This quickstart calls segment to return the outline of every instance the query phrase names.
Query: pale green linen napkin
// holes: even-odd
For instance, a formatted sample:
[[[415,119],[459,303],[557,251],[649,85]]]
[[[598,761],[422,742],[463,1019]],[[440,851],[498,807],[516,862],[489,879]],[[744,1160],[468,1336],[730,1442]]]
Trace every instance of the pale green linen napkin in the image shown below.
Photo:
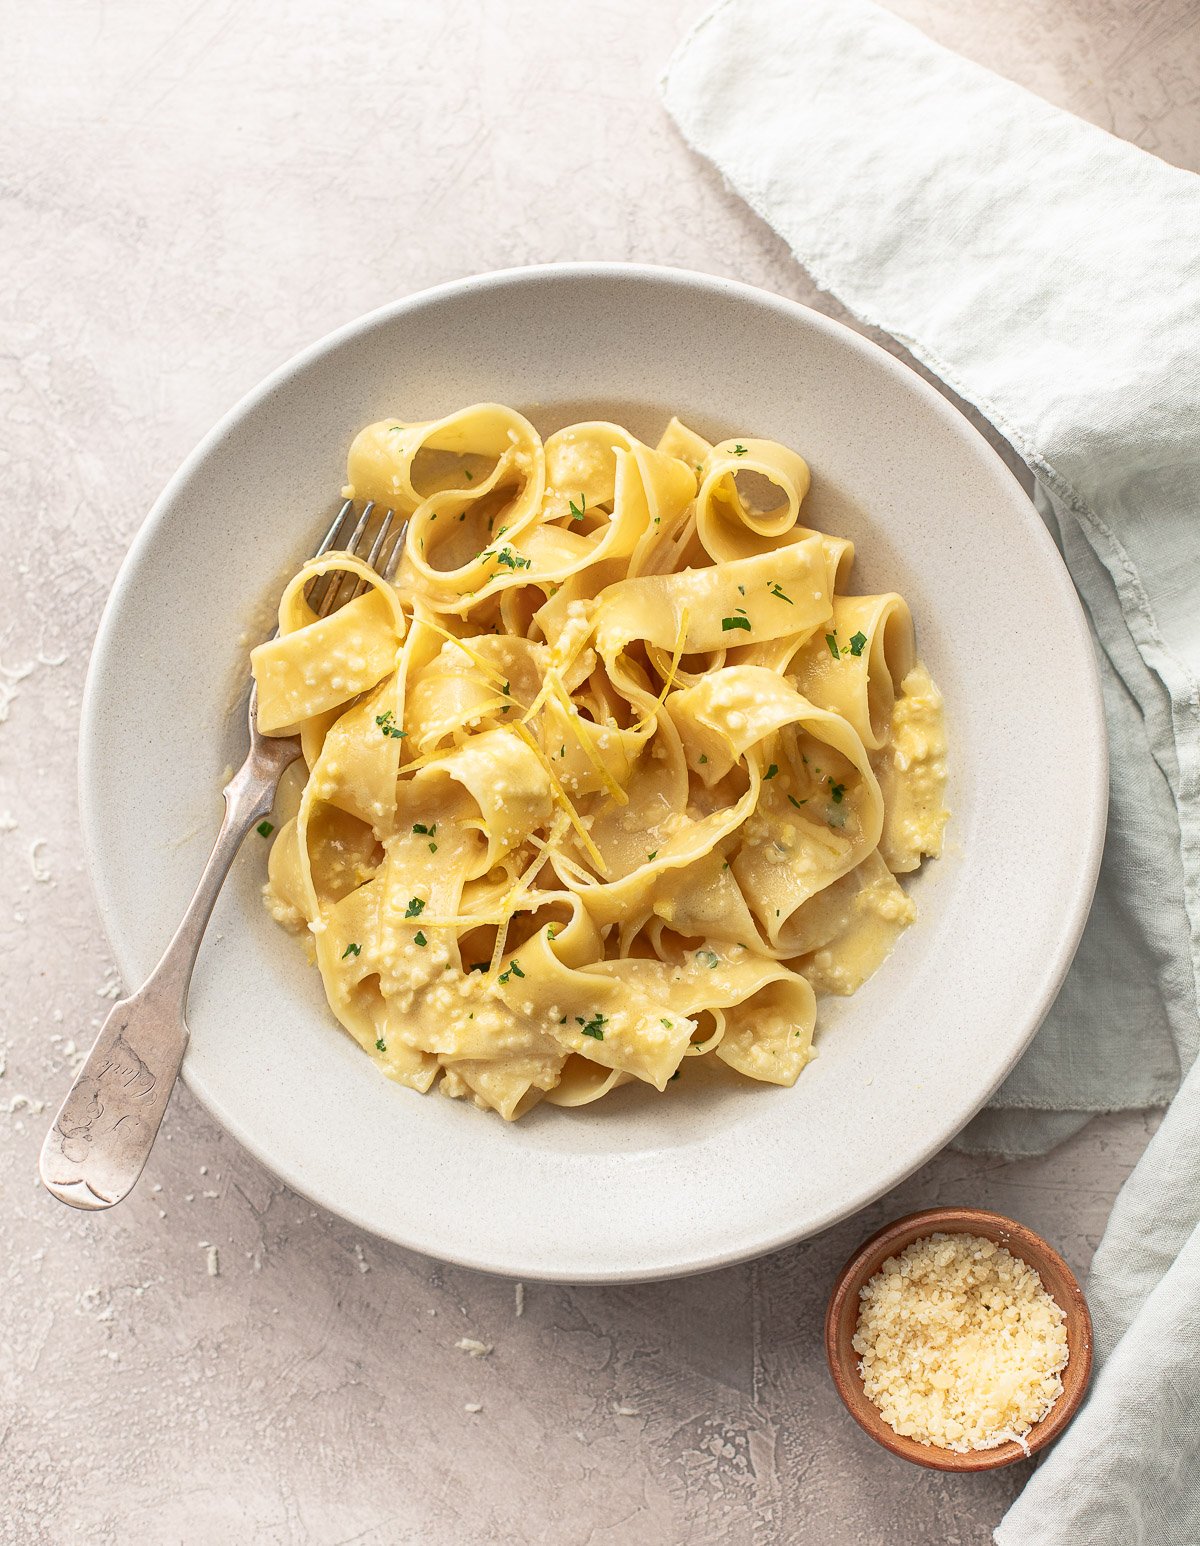
[[[1072,1124],[1064,1115],[1167,1103],[1200,1048],[1200,764],[1197,674],[1200,669],[1200,370],[1197,359],[1200,270],[1200,186],[1195,178],[1095,129],[927,40],[912,27],[863,0],[725,0],[685,40],[664,78],[665,101],[689,140],[787,241],[818,282],[860,316],[892,334],[1002,430],[1037,475],[1040,507],[1070,566],[1100,647],[1113,779],[1109,834],[1096,902],[1073,969],[1031,1049],[997,1095],[994,1106],[1061,1114],[1046,1131],[1053,1140]],[[1038,1121],[1001,1119],[998,1130],[1027,1149],[1037,1146]],[[1054,639],[1045,639],[1045,670],[1054,671]]]
[[[1200,1046],[1200,182],[946,51],[868,0],[724,0],[682,44],[663,79],[665,101],[688,139],[786,240],[820,285],[897,339],[1000,429],[1035,472],[1039,506],[1071,570],[1100,652],[1112,767],[1109,829],[1097,898],[1073,969],[1030,1050],[965,1138],[976,1146],[1035,1153],[1070,1133],[1090,1112],[1167,1103]],[[1119,1200],[1089,1281],[1105,1359],[1088,1406],[1000,1528],[1002,1546],[1122,1542],[1200,1543],[1200,1485],[1193,1481],[1200,1392],[1200,1064]],[[1054,638],[1045,638],[1045,672],[1055,671]],[[1029,799],[1037,800],[1037,768],[1030,768]]]

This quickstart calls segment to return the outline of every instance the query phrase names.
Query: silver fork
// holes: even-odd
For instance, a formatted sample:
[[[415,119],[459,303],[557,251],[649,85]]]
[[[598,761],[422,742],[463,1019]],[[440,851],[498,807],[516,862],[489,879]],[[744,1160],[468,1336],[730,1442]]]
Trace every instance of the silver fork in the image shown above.
[[[128,1195],[144,1167],[174,1086],[189,1039],[184,1009],[200,943],[224,880],[247,833],[272,811],[280,775],[301,753],[299,738],[261,736],[256,723],[256,688],[252,680],[249,701],[249,753],[224,790],[225,815],[214,846],[186,912],[165,953],[141,989],[113,1006],[43,1142],[39,1165],[42,1182],[62,1202],[84,1210],[108,1209]],[[329,554],[353,516],[351,531],[336,550],[352,553],[390,577],[399,559],[406,524],[388,511],[377,519],[373,502],[358,512],[354,502],[346,500],[314,556]],[[361,593],[366,583],[353,574],[333,571],[312,581],[306,595],[317,616],[326,616]]]

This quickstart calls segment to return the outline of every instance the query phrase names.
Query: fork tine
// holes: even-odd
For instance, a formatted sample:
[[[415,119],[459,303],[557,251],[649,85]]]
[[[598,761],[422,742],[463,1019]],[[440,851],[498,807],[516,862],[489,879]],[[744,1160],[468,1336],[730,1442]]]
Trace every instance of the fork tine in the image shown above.
[[[408,521],[400,521],[390,552],[379,572],[386,580],[390,581],[394,579],[405,544],[408,526]]]
[[[352,580],[347,591],[345,574],[333,570],[328,584],[315,608],[318,617],[324,617],[353,597],[357,590],[358,580]],[[375,505],[375,501],[367,501],[349,539],[344,545],[345,551],[354,553],[368,528]]]
[[[318,616],[324,615],[323,608],[335,578],[334,573],[327,573],[318,577],[308,586],[306,598],[310,606]],[[353,500],[347,499],[341,506],[333,522],[313,557],[321,557],[331,549],[347,515],[353,510]]]
[[[394,511],[388,510],[385,514],[369,554],[365,562],[374,569],[378,557],[394,517]]]
[[[356,524],[349,542],[346,545],[346,550],[352,553],[356,552],[359,543],[368,527],[375,505],[375,501],[368,501],[364,506],[361,517]]]
[[[369,554],[364,561],[372,568],[376,568],[379,555],[394,517],[394,512],[388,509],[373,542]],[[342,596],[340,604],[344,605],[349,601],[365,593],[368,586],[365,580],[357,578],[348,594]]]
[[[371,551],[363,562],[370,565],[380,576],[385,573],[379,563],[379,554],[383,548],[396,514],[393,510],[387,510],[376,533],[376,537],[371,545]],[[349,601],[353,601],[356,595],[362,595],[366,588],[366,580],[356,580],[350,594],[342,596],[342,607]],[[407,521],[401,521],[401,541],[408,526]]]
[[[333,546],[335,537],[348,512],[353,509],[353,500],[347,499],[342,505],[334,521],[316,552],[314,557],[321,557]]]

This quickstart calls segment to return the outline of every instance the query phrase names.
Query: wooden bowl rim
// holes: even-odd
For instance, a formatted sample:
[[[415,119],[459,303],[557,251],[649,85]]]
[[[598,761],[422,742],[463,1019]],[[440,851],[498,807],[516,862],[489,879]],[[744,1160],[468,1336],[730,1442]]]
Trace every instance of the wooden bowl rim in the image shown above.
[[[964,1472],[991,1470],[1028,1458],[1049,1444],[1069,1424],[1087,1392],[1093,1361],[1093,1329],[1087,1303],[1076,1277],[1058,1251],[1033,1230],[1001,1214],[971,1207],[941,1207],[910,1212],[881,1227],[855,1250],[837,1274],[825,1316],[825,1350],[834,1385],[851,1416],[875,1440],[896,1456],[931,1469]],[[856,1310],[847,1335],[842,1330],[851,1296],[856,1304],[859,1290],[888,1257],[930,1234],[980,1234],[997,1242],[1038,1271],[1044,1287],[1065,1312],[1069,1360],[1063,1375],[1064,1391],[1047,1414],[1025,1435],[1027,1448],[1012,1440],[991,1449],[959,1453],[896,1434],[866,1395],[851,1341],[858,1318]],[[1047,1274],[1059,1282],[1052,1286]]]

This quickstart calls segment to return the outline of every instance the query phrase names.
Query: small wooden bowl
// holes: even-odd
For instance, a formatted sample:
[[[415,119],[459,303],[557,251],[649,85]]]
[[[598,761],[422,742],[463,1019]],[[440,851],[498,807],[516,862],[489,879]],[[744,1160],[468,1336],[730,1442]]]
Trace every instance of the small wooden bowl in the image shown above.
[[[836,1389],[853,1417],[870,1436],[897,1456],[927,1467],[946,1471],[973,1472],[1006,1466],[1042,1449],[1066,1427],[1080,1405],[1089,1383],[1093,1355],[1091,1318],[1079,1284],[1062,1258],[1046,1241],[1026,1227],[1004,1216],[971,1208],[936,1208],[908,1214],[878,1231],[857,1250],[838,1274],[827,1310],[825,1326],[826,1353]],[[887,1259],[932,1233],[979,1235],[1004,1247],[1037,1271],[1045,1288],[1065,1312],[1069,1362],[1062,1373],[1063,1392],[1047,1415],[1026,1434],[1027,1450],[1012,1440],[990,1449],[959,1453],[896,1434],[866,1394],[852,1341],[858,1321],[861,1289]]]

